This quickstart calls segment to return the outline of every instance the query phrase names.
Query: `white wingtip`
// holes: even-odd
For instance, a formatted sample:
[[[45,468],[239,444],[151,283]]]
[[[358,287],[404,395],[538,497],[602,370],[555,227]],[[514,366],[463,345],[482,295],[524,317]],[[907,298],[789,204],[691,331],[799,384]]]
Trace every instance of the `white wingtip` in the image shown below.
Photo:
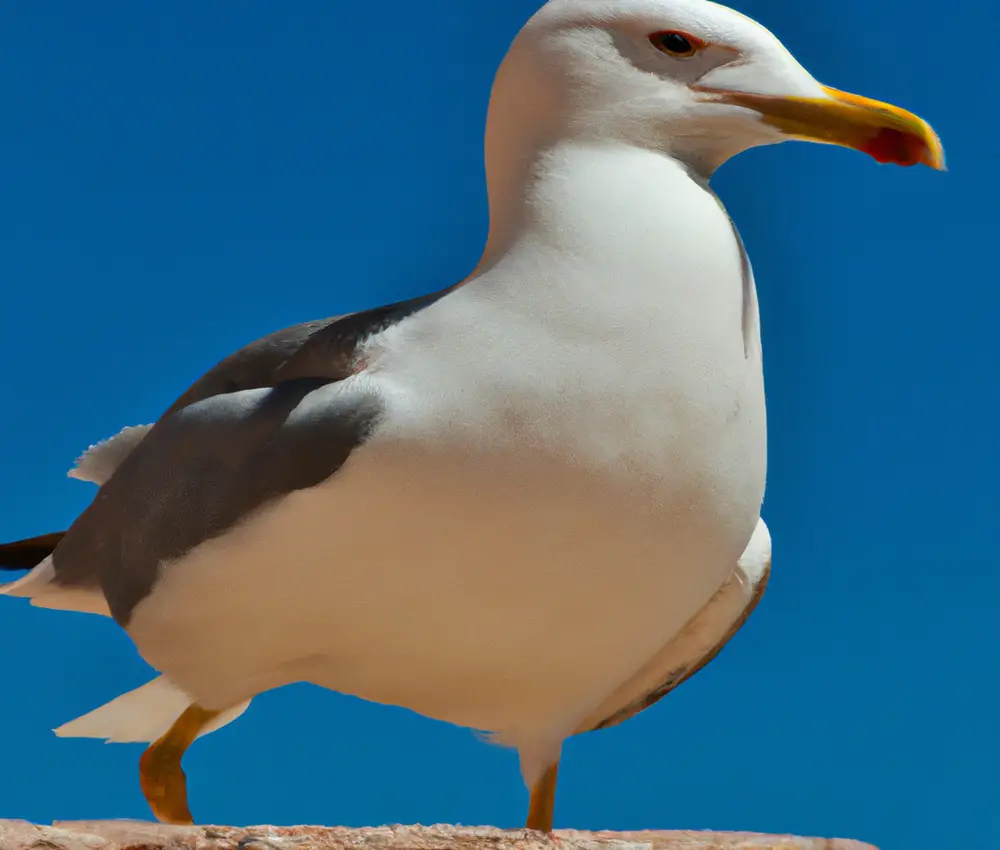
[[[48,556],[28,573],[17,580],[0,586],[0,595],[4,595],[30,599],[32,605],[41,608],[81,612],[111,617],[106,599],[99,588],[62,586],[55,581],[56,575],[51,556]]]
[[[125,459],[141,441],[152,426],[148,425],[127,426],[116,435],[94,445],[88,449],[77,459],[73,468],[67,473],[69,477],[79,480],[92,482],[100,486],[106,482]]]
[[[738,565],[747,575],[752,585],[756,585],[770,566],[772,554],[772,545],[770,533],[762,517],[758,523],[748,544],[743,554],[739,560]]]
[[[17,597],[31,598],[51,590],[55,574],[51,556],[48,556],[28,573],[15,581],[0,585],[0,595],[7,595]]]
[[[108,703],[53,730],[58,737],[103,739],[108,743],[134,743],[155,741],[168,731],[177,718],[192,702],[191,698],[163,675],[134,690],[126,693]],[[202,730],[198,737],[211,733],[233,721],[244,713],[251,701],[246,701],[222,713]]]

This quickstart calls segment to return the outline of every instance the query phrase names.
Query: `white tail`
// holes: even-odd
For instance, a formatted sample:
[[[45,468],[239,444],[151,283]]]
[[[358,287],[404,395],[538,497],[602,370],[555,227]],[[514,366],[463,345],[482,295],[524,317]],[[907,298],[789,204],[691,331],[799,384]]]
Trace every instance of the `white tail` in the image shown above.
[[[134,690],[126,693],[108,703],[55,729],[55,734],[61,737],[94,738],[103,739],[108,743],[153,742],[167,732],[175,721],[192,702],[191,698],[163,675]],[[250,704],[249,700],[223,712],[202,730],[199,737],[221,728],[239,717]]]

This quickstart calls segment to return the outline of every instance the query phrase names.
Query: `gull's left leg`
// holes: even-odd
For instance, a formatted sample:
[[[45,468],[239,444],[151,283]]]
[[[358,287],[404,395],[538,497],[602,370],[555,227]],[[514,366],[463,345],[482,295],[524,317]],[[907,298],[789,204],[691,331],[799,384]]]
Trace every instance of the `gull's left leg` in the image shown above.
[[[186,779],[180,764],[184,753],[206,725],[212,722],[222,712],[205,709],[193,703],[179,717],[165,735],[150,745],[140,758],[140,784],[144,795],[157,820],[167,823],[190,825],[193,821],[187,802]]]
[[[559,763],[558,760],[545,770],[541,777],[532,787],[530,791],[530,800],[526,828],[546,832],[552,832]]]

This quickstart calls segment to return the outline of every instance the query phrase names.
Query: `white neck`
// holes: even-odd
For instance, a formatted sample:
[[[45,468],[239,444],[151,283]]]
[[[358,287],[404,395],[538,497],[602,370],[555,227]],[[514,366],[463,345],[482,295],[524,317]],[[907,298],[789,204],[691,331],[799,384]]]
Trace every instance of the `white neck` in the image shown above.
[[[491,299],[519,301],[536,313],[546,309],[566,322],[574,312],[599,312],[602,323],[619,319],[641,322],[659,317],[674,333],[722,335],[747,354],[759,344],[754,287],[745,272],[743,255],[731,221],[715,195],[679,162],[659,152],[622,143],[570,140],[552,146],[531,157],[493,157],[502,166],[488,173],[491,207],[491,229],[483,257],[466,285],[491,291]],[[536,280],[539,268],[546,271],[544,279]]]
[[[571,445],[590,463],[617,456],[632,458],[618,469],[675,469],[677,446],[702,445],[719,463],[716,438],[738,417],[736,457],[747,453],[746,434],[757,442],[763,421],[762,380],[752,282],[744,280],[742,258],[730,220],[714,195],[664,154],[620,144],[593,145],[575,141],[555,145],[529,160],[522,181],[490,186],[496,213],[487,249],[479,268],[448,296],[374,338],[367,358],[386,398],[401,398],[391,416],[402,434],[421,430],[437,439],[444,429],[497,448],[503,442],[541,447],[558,455]],[[433,404],[414,403],[423,393]]]

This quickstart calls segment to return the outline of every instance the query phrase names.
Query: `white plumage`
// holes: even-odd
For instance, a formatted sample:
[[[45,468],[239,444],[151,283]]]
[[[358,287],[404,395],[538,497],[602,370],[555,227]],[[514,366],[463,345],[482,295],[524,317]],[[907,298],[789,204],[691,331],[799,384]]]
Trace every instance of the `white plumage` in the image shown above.
[[[362,353],[367,369],[326,393],[374,392],[387,406],[379,429],[326,485],[293,494],[164,569],[154,593],[139,605],[127,629],[146,659],[207,708],[226,709],[268,688],[303,679],[373,700],[404,705],[427,715],[491,732],[521,751],[529,784],[574,729],[698,614],[733,571],[757,523],[765,480],[765,414],[756,314],[744,341],[744,266],[730,220],[714,196],[677,161],[630,145],[606,147],[571,138],[544,151],[531,181],[507,196],[533,222],[499,241],[495,230],[480,272],[443,300],[369,340]]]
[[[287,417],[292,424],[334,416],[358,399],[377,399],[380,412],[365,440],[324,483],[274,498],[219,534],[160,564],[156,583],[130,614],[126,628],[144,657],[164,676],[57,730],[61,734],[136,741],[158,737],[188,702],[223,712],[204,733],[234,719],[263,690],[302,680],[484,731],[519,750],[525,781],[533,787],[557,760],[563,739],[627,714],[658,690],[693,673],[727,641],[758,600],[770,568],[770,536],[759,516],[766,476],[766,421],[756,285],[732,222],[707,183],[717,165],[748,147],[796,138],[851,145],[885,160],[943,166],[940,144],[928,126],[910,113],[820,86],[769,32],[743,16],[704,0],[551,0],[519,34],[496,78],[485,139],[492,228],[481,262],[459,288],[358,342],[353,373],[307,395]],[[57,588],[51,561],[1,592],[33,596],[37,604],[107,613],[96,593]],[[71,475],[102,484],[148,434],[142,425],[88,450]],[[251,388],[231,397],[250,408],[269,392]]]

